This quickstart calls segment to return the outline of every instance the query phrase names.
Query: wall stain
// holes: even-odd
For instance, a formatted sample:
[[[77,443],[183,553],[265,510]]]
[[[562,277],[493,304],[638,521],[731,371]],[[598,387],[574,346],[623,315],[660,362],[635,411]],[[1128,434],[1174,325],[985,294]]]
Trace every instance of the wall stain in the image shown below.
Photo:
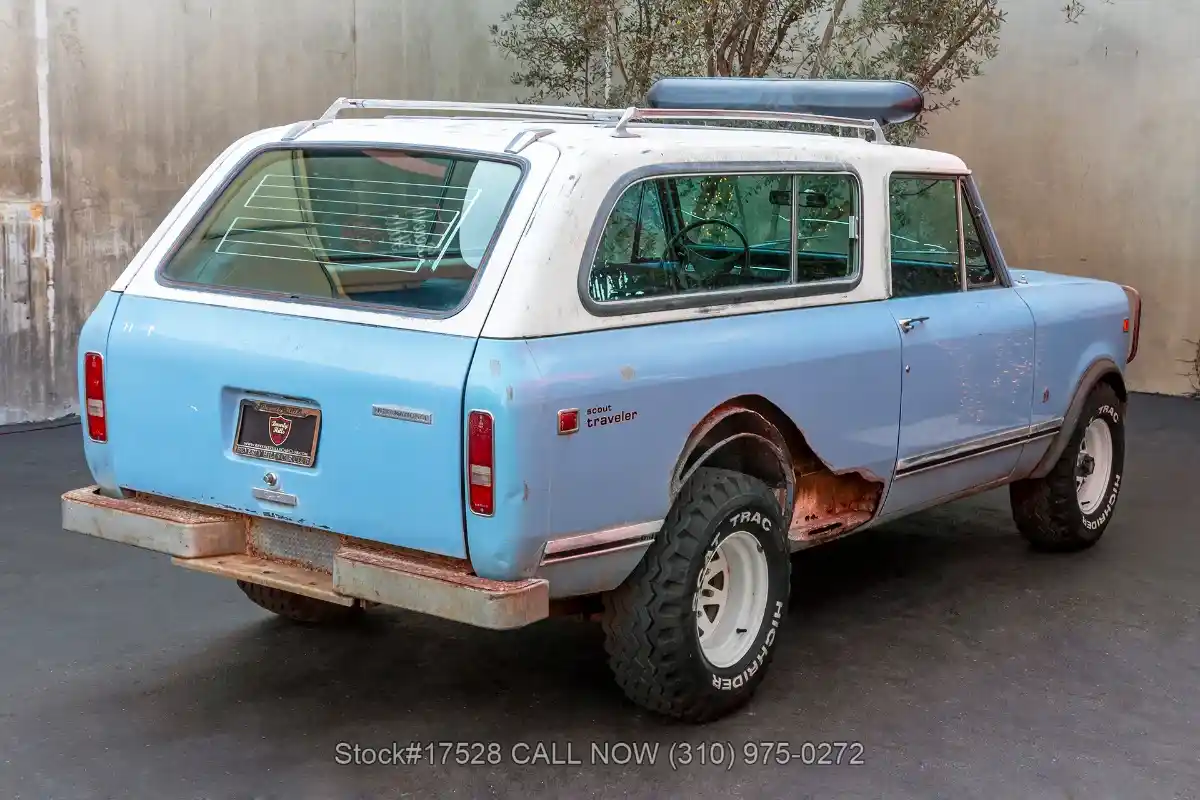
[[[503,58],[488,44],[487,23],[503,10],[503,1],[447,0],[427,4],[330,2],[326,0],[291,0],[295,10],[288,36],[280,36],[275,4],[217,0],[52,0],[48,7],[50,168],[54,202],[47,210],[54,237],[48,242],[32,219],[42,168],[39,137],[37,46],[33,2],[0,3],[0,273],[0,424],[40,421],[79,412],[76,396],[76,342],[81,326],[106,291],[194,181],[231,142],[252,131],[318,116],[334,98],[350,93],[386,97],[440,97],[467,100],[498,99],[511,91]],[[52,264],[40,259],[47,246],[56,254]],[[438,53],[438,69],[429,69],[429,52]],[[48,275],[54,275],[53,308],[49,300]]]

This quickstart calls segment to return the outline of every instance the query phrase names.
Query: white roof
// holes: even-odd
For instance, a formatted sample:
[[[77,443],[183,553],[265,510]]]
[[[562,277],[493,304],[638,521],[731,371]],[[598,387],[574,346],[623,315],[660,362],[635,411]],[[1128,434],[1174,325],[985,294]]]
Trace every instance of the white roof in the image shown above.
[[[953,155],[916,148],[872,143],[862,139],[771,130],[632,123],[627,137],[613,136],[613,128],[603,123],[516,119],[465,119],[408,116],[389,119],[335,119],[307,129],[286,143],[300,146],[323,143],[357,146],[445,148],[500,155],[525,131],[550,131],[520,152],[529,164],[528,173],[467,306],[449,319],[435,319],[388,313],[364,307],[296,304],[248,295],[210,293],[157,283],[153,267],[166,257],[171,245],[248,152],[283,141],[296,126],[283,126],[251,133],[229,147],[192,186],[135,257],[112,288],[137,295],[400,328],[499,338],[524,338],[739,313],[882,299],[888,296],[886,254],[888,217],[885,188],[891,172],[967,174],[966,164]],[[604,208],[605,196],[626,177],[652,165],[692,163],[702,170],[727,162],[805,169],[804,164],[818,163],[851,168],[859,174],[863,188],[863,257],[861,281],[846,292],[773,300],[763,299],[717,308],[686,308],[595,317],[582,305],[578,285],[585,245]]]
[[[785,149],[795,154],[788,160],[830,162],[890,164],[892,169],[961,174],[969,171],[961,159],[950,154],[917,148],[874,143],[858,138],[775,130],[632,123],[627,129],[637,135],[629,138],[614,137],[612,127],[589,122],[574,122],[498,119],[464,119],[412,116],[393,119],[337,119],[315,128],[298,137],[297,143],[334,142],[370,142],[389,145],[438,146],[501,154],[517,135],[528,130],[554,131],[541,140],[563,150],[584,150],[589,160],[628,156],[642,148],[677,153],[675,160],[689,160],[687,150],[720,151],[723,158],[735,154],[738,160],[759,160],[755,151]],[[646,163],[661,163],[663,156],[647,153]]]

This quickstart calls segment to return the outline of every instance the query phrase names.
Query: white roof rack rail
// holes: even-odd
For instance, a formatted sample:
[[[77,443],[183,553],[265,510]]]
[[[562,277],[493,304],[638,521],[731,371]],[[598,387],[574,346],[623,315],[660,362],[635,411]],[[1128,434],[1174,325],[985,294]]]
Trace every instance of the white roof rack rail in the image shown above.
[[[872,131],[877,142],[886,142],[881,124],[877,120],[849,118],[797,112],[731,109],[645,108],[605,109],[581,107],[508,103],[490,103],[343,98],[334,102],[319,119],[298,123],[288,130],[282,140],[291,141],[318,126],[337,120],[342,112],[353,109],[382,110],[404,113],[390,116],[451,115],[462,118],[485,118],[496,117],[528,121],[595,122],[612,127],[614,137],[631,137],[637,135],[627,129],[630,123],[643,121],[670,120],[772,121],[866,130]],[[528,135],[519,135],[508,147],[522,149],[532,142]]]

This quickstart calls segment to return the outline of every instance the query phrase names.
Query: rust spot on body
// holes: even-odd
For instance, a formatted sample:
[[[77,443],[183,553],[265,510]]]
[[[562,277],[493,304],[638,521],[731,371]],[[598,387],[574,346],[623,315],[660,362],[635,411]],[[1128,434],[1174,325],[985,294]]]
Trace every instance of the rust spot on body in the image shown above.
[[[788,538],[800,542],[814,542],[838,537],[854,530],[872,519],[882,498],[883,481],[866,470],[853,470],[837,473],[822,461],[806,444],[803,448],[792,454],[796,480],[795,500]]]
[[[621,368],[620,372],[622,379],[628,381],[633,380],[636,376],[636,371],[630,366],[625,366]]]
[[[791,487],[770,481],[787,518],[790,510],[789,538],[798,543],[814,543],[838,537],[862,526],[873,518],[882,499],[884,481],[866,469],[855,468],[838,472],[832,469],[809,446],[802,432],[782,412],[765,401],[750,397],[744,401],[730,401],[715,408],[697,425],[686,449],[703,454],[705,447],[724,441],[732,441],[731,432],[746,430],[762,435],[791,459]],[[727,462],[731,468],[747,470],[746,465],[754,462],[744,459]],[[684,479],[684,472],[676,472],[676,482]],[[792,489],[792,502],[788,504],[788,489]],[[717,464],[723,460],[718,449]]]

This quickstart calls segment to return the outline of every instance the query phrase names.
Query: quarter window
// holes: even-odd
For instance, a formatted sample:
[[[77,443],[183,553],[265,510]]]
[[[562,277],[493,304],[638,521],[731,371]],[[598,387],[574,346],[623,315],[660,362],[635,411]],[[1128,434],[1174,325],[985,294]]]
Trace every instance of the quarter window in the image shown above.
[[[962,287],[958,218],[958,193],[956,179],[904,177],[893,177],[890,184],[891,255],[892,291],[894,297],[918,296],[961,291]]]
[[[589,291],[593,301],[608,302],[725,290],[851,279],[858,271],[857,187],[850,175],[755,175],[694,175],[649,179],[632,185],[622,194],[610,215],[590,269]]]

